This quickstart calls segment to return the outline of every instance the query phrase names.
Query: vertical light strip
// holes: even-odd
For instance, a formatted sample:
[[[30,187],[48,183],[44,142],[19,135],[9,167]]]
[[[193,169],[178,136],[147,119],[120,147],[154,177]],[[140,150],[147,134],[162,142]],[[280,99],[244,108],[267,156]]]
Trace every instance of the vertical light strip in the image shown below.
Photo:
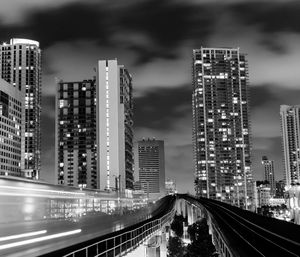
[[[109,73],[108,64],[107,62],[106,71],[106,161],[107,179],[107,186],[106,184],[107,189],[110,189],[110,154],[109,150],[110,146],[110,139],[109,120],[109,111],[110,107],[109,96]]]

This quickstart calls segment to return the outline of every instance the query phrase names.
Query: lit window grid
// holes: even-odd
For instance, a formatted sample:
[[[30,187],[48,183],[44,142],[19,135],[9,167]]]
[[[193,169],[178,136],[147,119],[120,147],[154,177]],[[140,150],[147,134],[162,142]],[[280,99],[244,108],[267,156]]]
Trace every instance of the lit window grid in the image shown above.
[[[197,117],[198,114],[201,109],[202,109],[202,115],[204,114],[205,115],[206,114],[205,110],[203,110],[206,107],[201,103],[194,104],[197,102],[197,99],[193,98],[194,112],[193,111],[194,117],[194,118]],[[196,89],[193,96],[195,97],[200,95],[199,93],[203,91],[204,91],[205,87],[201,90],[198,88],[196,88]],[[201,77],[203,73],[204,73],[202,69],[202,72],[198,72],[198,76],[199,74],[200,78],[197,79],[198,84],[202,85],[204,83],[201,83]],[[206,118],[204,118],[204,123],[201,123],[203,127],[204,126],[206,129],[205,123],[210,122],[214,122],[213,119],[206,120]],[[227,136],[229,136],[224,133],[223,134],[223,140],[228,141]],[[233,112],[233,116],[239,115],[238,114],[238,112]],[[243,131],[243,134],[246,135],[248,134],[248,131]],[[239,144],[243,149],[246,144]],[[196,126],[196,128],[199,128],[197,123],[194,126],[194,131]],[[245,101],[241,101],[241,104],[245,104],[247,102]],[[204,92],[203,101],[204,103],[205,101],[205,94]],[[200,149],[207,149],[207,147],[203,146],[205,147],[201,147]],[[201,139],[199,140],[205,142],[205,138]],[[196,139],[198,140],[196,142],[199,142],[196,135],[196,137],[193,138]],[[231,146],[230,148],[226,147],[227,150],[231,149]],[[226,118],[224,114],[223,113],[223,118]],[[209,67],[210,65],[208,64],[207,66]],[[196,147],[196,152],[198,152]],[[196,111],[195,113],[195,109],[196,107]],[[243,115],[240,116],[244,116],[244,113]],[[212,130],[213,132],[215,131],[213,130]],[[244,140],[244,138],[241,139]],[[213,155],[210,156],[213,157]]]
[[[110,137],[109,114],[110,110],[109,95],[109,75],[108,77],[109,71],[107,66],[106,69],[106,78],[105,82],[106,90],[106,162],[107,180],[107,188],[110,188],[110,148]]]

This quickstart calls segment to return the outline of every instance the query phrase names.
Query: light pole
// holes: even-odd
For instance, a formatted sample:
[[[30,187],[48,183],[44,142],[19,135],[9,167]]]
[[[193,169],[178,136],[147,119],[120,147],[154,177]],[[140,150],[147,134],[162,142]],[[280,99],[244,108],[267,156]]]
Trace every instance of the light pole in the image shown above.
[[[117,193],[118,207],[119,205],[119,207],[122,214],[121,206],[120,202],[121,203],[120,199],[121,195],[121,175],[113,175],[115,178],[115,189]]]

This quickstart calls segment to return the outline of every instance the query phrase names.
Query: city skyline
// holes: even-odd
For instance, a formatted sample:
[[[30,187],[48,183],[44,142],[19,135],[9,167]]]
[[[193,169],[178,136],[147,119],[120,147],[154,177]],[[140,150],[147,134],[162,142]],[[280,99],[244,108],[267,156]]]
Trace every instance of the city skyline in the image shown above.
[[[253,173],[255,180],[262,178],[261,156],[268,155],[275,163],[276,179],[282,179],[284,170],[282,161],[279,104],[295,105],[300,103],[299,96],[297,66],[299,62],[299,29],[294,21],[298,19],[297,12],[300,8],[299,4],[293,1],[286,3],[282,1],[262,1],[261,8],[257,7],[258,3],[252,3],[248,1],[231,1],[217,5],[211,5],[206,1],[179,3],[175,1],[167,1],[163,4],[157,1],[131,2],[126,6],[121,4],[112,5],[105,1],[98,4],[88,0],[84,4],[74,0],[42,2],[33,0],[26,3],[30,11],[21,5],[4,3],[0,14],[3,19],[0,25],[2,29],[1,40],[8,42],[11,37],[22,37],[40,41],[43,52],[43,61],[44,72],[43,76],[42,147],[42,178],[53,173],[49,179],[54,181],[54,167],[52,157],[54,153],[54,111],[55,77],[71,81],[88,79],[95,75],[93,70],[95,61],[99,59],[111,59],[117,57],[122,64],[126,65],[133,75],[135,102],[135,123],[136,139],[147,136],[165,139],[166,145],[166,176],[176,179],[179,191],[186,191],[186,188],[193,188],[193,173],[191,127],[191,49],[203,46],[222,46],[239,47],[244,52],[248,54],[250,78],[252,131],[253,137]],[[289,15],[290,19],[285,19],[285,24],[278,24],[276,20],[282,10]],[[80,13],[83,18],[80,25],[85,29],[73,29],[78,25],[72,18]],[[105,14],[98,21],[99,13],[105,11],[115,14],[112,21]],[[160,29],[153,31],[146,20],[157,22]],[[171,13],[180,21],[177,27],[172,25]],[[247,9],[252,10],[243,17],[238,13]],[[129,14],[131,18],[125,22],[123,14]],[[65,23],[64,29],[60,29],[59,22]],[[140,14],[146,7],[148,12]],[[49,17],[58,17],[54,21]],[[204,15],[196,15],[199,11]]]

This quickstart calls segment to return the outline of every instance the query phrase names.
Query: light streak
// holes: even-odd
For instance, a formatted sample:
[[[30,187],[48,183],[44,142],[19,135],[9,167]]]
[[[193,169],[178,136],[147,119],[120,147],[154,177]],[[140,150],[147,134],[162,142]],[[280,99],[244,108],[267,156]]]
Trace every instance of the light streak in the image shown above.
[[[0,237],[0,242],[5,241],[21,238],[26,237],[34,236],[47,233],[47,230],[40,230],[42,231],[37,231],[25,233],[14,235],[4,237]]]
[[[0,186],[0,188],[9,189],[17,190],[21,190],[24,191],[22,190],[33,191],[40,192],[55,193],[62,194],[79,195],[84,195],[84,193],[74,192],[65,191],[53,190],[43,189],[39,189],[23,187],[4,186]]]
[[[8,249],[11,248],[25,245],[32,244],[38,242],[44,241],[57,238],[71,235],[76,234],[81,232],[81,229],[76,229],[78,230],[75,230],[59,233],[51,235],[35,238],[22,241],[11,243],[3,245],[0,245],[0,250]]]

